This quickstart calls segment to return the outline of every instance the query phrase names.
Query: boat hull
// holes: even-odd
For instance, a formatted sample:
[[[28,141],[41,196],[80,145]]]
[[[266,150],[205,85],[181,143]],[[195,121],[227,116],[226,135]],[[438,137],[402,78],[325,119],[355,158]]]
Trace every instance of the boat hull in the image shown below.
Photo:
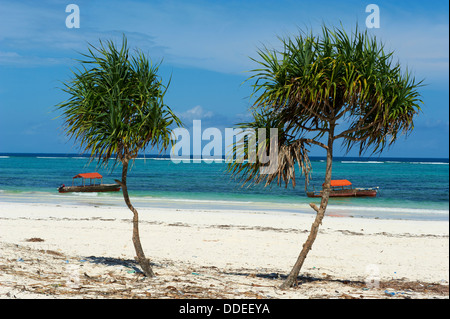
[[[76,186],[67,186],[58,188],[59,193],[78,192],[115,192],[120,191],[120,185],[118,184],[102,184],[98,185]]]
[[[330,193],[330,197],[376,197],[377,193],[377,189],[350,189],[346,190],[339,190],[331,191]],[[318,192],[307,192],[307,196],[310,197],[322,197],[322,191]]]

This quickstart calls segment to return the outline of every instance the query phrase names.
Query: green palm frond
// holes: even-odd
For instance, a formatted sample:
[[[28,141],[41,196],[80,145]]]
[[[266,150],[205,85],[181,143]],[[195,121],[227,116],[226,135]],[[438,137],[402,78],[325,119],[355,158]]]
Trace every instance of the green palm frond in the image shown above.
[[[236,141],[227,157],[228,161],[227,169],[236,179],[249,186],[262,183],[266,186],[276,181],[280,186],[284,181],[286,188],[291,181],[295,187],[296,183],[294,164],[297,161],[301,174],[305,174],[305,189],[308,183],[311,167],[306,147],[307,142],[300,140],[293,140],[281,119],[264,112],[260,113],[253,111],[253,121],[238,124],[238,128],[250,130],[255,134],[252,136],[244,135]],[[276,136],[271,136],[270,129],[276,129]],[[254,147],[254,151],[250,146],[250,139],[253,139]],[[276,157],[270,158],[271,152]],[[273,138],[277,138],[275,145]],[[265,134],[259,137],[260,132]],[[275,153],[272,147],[276,147]]]
[[[106,164],[111,157],[119,160],[135,158],[139,152],[148,147],[157,147],[163,150],[168,148],[171,143],[170,134],[172,125],[181,125],[180,121],[168,106],[164,104],[163,99],[168,87],[162,83],[162,79],[158,76],[159,64],[153,64],[141,51],[136,51],[134,55],[130,54],[126,39],[124,35],[122,45],[118,47],[111,41],[101,42],[98,48],[89,44],[88,51],[79,61],[82,66],[73,72],[73,78],[65,84],[63,90],[69,95],[69,99],[57,105],[57,109],[62,110],[63,126],[67,135],[79,143],[82,151],[90,153],[92,158],[97,158],[102,164]]]
[[[422,81],[418,81],[407,72],[402,72],[400,64],[393,61],[394,52],[386,53],[384,45],[375,37],[369,35],[367,31],[361,32],[357,26],[353,34],[347,34],[343,29],[322,27],[322,35],[315,36],[311,33],[302,32],[295,37],[281,38],[282,50],[269,49],[265,47],[257,52],[259,58],[253,60],[260,66],[252,71],[253,75],[247,81],[253,81],[254,114],[264,113],[268,123],[277,119],[283,126],[286,136],[290,136],[289,143],[279,139],[279,154],[287,153],[281,149],[298,141],[298,147],[313,143],[328,148],[319,142],[323,137],[332,133],[331,140],[341,139],[347,151],[358,146],[360,155],[364,152],[380,152],[394,143],[400,135],[410,133],[414,127],[413,120],[420,111],[421,98],[418,90],[422,85]],[[237,163],[229,168],[255,180],[270,179],[257,176],[255,166]],[[293,174],[284,174],[288,182]],[[256,116],[254,121],[247,125],[257,124]]]

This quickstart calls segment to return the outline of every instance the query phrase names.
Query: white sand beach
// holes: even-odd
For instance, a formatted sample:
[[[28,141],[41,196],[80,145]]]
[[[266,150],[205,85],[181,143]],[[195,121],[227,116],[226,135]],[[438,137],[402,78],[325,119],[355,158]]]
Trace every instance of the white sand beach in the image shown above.
[[[314,215],[277,212],[259,212],[230,210],[154,209],[139,207],[141,241],[146,255],[151,261],[157,278],[144,278],[134,261],[135,252],[132,242],[132,213],[125,207],[95,206],[73,206],[21,203],[0,203],[0,298],[270,298],[449,298],[449,221],[422,221],[370,219],[326,216],[316,241],[303,266],[298,286],[284,291],[278,288],[292,267],[309,232]]]

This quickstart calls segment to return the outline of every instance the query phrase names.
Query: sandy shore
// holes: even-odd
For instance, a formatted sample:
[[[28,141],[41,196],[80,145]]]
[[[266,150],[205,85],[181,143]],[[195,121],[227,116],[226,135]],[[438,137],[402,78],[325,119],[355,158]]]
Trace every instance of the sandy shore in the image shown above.
[[[131,239],[131,213],[126,207],[90,206],[65,206],[42,204],[0,203],[0,298],[263,298],[448,298],[449,266],[449,223],[442,221],[416,221],[369,219],[326,216],[317,239],[303,267],[298,287],[282,290],[278,288],[290,270],[308,234],[314,215],[270,212],[162,209],[149,209],[139,208],[141,240],[146,255],[152,262],[157,278],[143,278],[134,260],[135,254]]]

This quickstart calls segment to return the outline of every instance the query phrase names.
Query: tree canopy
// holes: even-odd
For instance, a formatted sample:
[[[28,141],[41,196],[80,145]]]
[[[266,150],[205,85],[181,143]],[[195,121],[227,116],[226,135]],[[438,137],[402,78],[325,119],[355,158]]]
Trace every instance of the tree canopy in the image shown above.
[[[307,155],[310,144],[317,145],[325,149],[329,147],[323,139],[333,130],[332,140],[341,140],[346,152],[357,146],[360,155],[367,153],[380,153],[395,142],[400,135],[410,133],[414,127],[413,119],[420,111],[420,95],[418,89],[423,81],[417,81],[408,71],[402,72],[399,62],[394,62],[394,52],[386,52],[383,43],[366,31],[361,33],[358,28],[350,35],[342,29],[323,27],[320,35],[302,32],[295,36],[281,39],[282,50],[270,49],[266,47],[258,51],[258,59],[253,59],[260,67],[251,71],[253,75],[248,79],[254,81],[252,97],[256,98],[253,105],[253,121],[238,124],[242,127],[278,127],[279,143],[279,168],[274,176],[258,176],[263,164],[259,162],[253,163],[232,163],[228,168],[238,175],[242,175],[246,181],[271,183],[273,181],[295,182],[295,172],[292,164],[296,161],[301,165],[300,170],[307,175],[310,171]],[[237,149],[247,153],[246,148],[234,148],[235,156]]]
[[[87,54],[83,54],[84,60],[79,60],[81,67],[73,73],[73,79],[64,84],[64,91],[69,95],[69,99],[57,105],[62,112],[64,120],[63,127],[67,135],[78,142],[82,151],[90,153],[91,160],[95,158],[103,165],[107,165],[109,159],[114,158],[114,164],[122,163],[122,179],[115,181],[121,186],[124,199],[126,204],[133,214],[133,239],[138,261],[147,277],[154,277],[149,260],[145,257],[140,240],[138,222],[138,212],[131,203],[128,193],[127,182],[127,177],[129,162],[148,146],[166,149],[173,141],[171,137],[172,125],[181,125],[180,121],[171,110],[163,101],[168,85],[164,85],[161,78],[158,74],[159,64],[154,65],[142,52],[137,50],[134,55],[130,54],[125,35],[120,49],[112,41],[100,42],[99,48],[89,45]]]
[[[264,48],[258,51],[259,58],[254,60],[259,66],[248,80],[254,80],[252,96],[256,98],[253,107],[253,120],[246,123],[240,123],[239,127],[252,129],[255,135],[274,127],[279,134],[272,138],[266,133],[264,138],[253,137],[258,155],[264,155],[276,148],[276,168],[266,175],[268,163],[259,159],[251,160],[250,137],[245,137],[237,141],[233,146],[230,158],[241,157],[248,161],[229,161],[228,170],[246,183],[262,183],[266,186],[274,182],[296,185],[295,166],[296,161],[301,173],[305,175],[305,189],[308,183],[311,167],[308,154],[311,144],[322,147],[326,152],[326,166],[320,206],[309,204],[317,213],[308,237],[291,272],[281,287],[286,288],[294,284],[305,259],[314,242],[327,207],[331,189],[331,184],[334,142],[340,139],[347,152],[357,146],[360,155],[366,152],[379,153],[394,143],[401,134],[408,134],[414,127],[413,119],[420,111],[420,94],[418,89],[423,81],[417,82],[408,71],[402,72],[400,64],[393,61],[393,52],[386,53],[383,44],[367,32],[361,32],[357,29],[350,35],[342,29],[323,27],[320,35],[302,32],[298,35],[281,39],[282,50]]]
[[[100,42],[99,48],[89,45],[87,54],[82,54],[85,59],[79,60],[81,68],[73,72],[73,78],[64,84],[64,91],[69,94],[69,99],[56,106],[63,111],[62,115],[64,119],[63,126],[67,135],[75,140],[83,151],[88,152],[103,163],[114,157],[116,161],[135,158],[139,152],[148,146],[166,149],[170,144],[171,124],[181,125],[180,121],[163,101],[168,85],[164,85],[158,73],[159,64],[154,64],[140,51],[136,51],[134,55],[130,54],[125,36],[122,45],[119,49],[112,41]]]

